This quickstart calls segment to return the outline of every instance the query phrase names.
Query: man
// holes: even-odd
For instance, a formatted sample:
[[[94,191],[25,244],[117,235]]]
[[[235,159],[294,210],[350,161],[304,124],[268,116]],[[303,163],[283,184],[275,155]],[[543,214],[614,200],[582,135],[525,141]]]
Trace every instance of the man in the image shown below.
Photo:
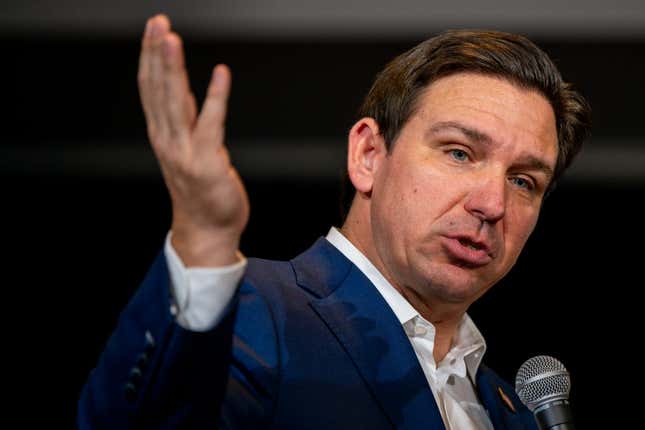
[[[202,111],[198,114],[184,69],[181,41],[164,15],[149,20],[142,44],[139,83],[150,139],[172,199],[173,219],[165,250],[157,259],[137,295],[127,307],[78,403],[80,428],[174,428],[178,427],[271,428],[403,428],[446,429],[536,428],[532,415],[518,400],[511,387],[482,363],[485,341],[466,312],[467,308],[510,270],[536,223],[544,197],[578,152],[588,130],[589,112],[586,102],[565,83],[548,57],[530,42],[518,36],[494,32],[449,32],[424,42],[391,62],[375,81],[348,136],[348,176],[356,191],[346,222],[290,262],[247,260],[236,250],[250,212],[245,190],[224,148],[224,124],[231,77],[226,66],[216,66]]]

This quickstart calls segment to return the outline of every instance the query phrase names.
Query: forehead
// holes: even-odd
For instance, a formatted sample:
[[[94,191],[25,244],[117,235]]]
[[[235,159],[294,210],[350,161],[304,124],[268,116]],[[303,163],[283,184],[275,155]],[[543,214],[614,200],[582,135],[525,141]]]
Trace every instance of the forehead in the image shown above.
[[[522,88],[502,78],[470,73],[461,73],[441,78],[429,85],[422,93],[417,102],[416,111],[409,120],[417,122],[416,126],[429,130],[437,123],[455,121],[466,125],[489,136],[494,144],[508,149],[513,148],[527,150],[532,149],[541,152],[557,152],[557,132],[554,112],[548,100],[541,94],[534,90]]]

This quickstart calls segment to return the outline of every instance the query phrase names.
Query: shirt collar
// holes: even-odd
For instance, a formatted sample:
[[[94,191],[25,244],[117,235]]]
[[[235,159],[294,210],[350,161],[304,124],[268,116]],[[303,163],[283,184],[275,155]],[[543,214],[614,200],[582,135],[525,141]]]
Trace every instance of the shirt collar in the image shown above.
[[[463,357],[469,376],[475,385],[477,371],[481,363],[487,347],[483,336],[467,313],[465,314],[460,324],[455,342],[449,354],[454,352],[456,357]]]
[[[432,333],[426,334],[434,339],[434,326],[423,318],[418,312],[387,280],[365,255],[360,251],[335,227],[331,227],[325,238],[356,266],[372,283],[387,303],[409,336],[415,335],[409,328],[414,325],[414,321],[423,320]],[[459,326],[457,335],[453,346],[446,357],[449,364],[452,358],[456,364],[463,363],[474,385],[476,374],[486,349],[486,344],[482,335],[470,317],[465,313],[463,319]],[[466,373],[457,371],[453,373]]]

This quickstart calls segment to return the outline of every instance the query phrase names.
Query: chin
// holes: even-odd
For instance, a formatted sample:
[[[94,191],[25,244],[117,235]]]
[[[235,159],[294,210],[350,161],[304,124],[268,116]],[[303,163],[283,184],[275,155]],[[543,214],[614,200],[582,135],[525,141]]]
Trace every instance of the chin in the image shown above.
[[[439,299],[444,302],[457,304],[460,303],[470,303],[478,296],[482,288],[482,283],[471,270],[457,267],[452,265],[449,267],[435,268],[425,279],[423,292]]]
[[[458,304],[468,303],[469,305],[473,300],[474,294],[472,289],[443,285],[429,286],[432,294],[443,302],[447,303]]]

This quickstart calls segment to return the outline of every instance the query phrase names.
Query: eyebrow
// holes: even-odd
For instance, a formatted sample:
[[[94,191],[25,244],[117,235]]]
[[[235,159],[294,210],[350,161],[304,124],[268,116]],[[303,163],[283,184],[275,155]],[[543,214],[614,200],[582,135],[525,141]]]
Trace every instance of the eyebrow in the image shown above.
[[[430,134],[437,134],[445,130],[450,129],[459,131],[471,141],[488,145],[492,143],[493,139],[487,134],[458,122],[454,121],[442,121],[434,124],[429,130]],[[547,176],[549,182],[554,175],[553,169],[541,159],[532,155],[523,155],[515,167],[541,171]]]
[[[547,176],[547,180],[550,182],[554,175],[554,170],[541,159],[531,155],[525,155],[527,156],[522,156],[516,166],[521,169],[538,170],[543,172]]]
[[[478,130],[471,128],[460,123],[455,121],[442,121],[434,124],[429,130],[431,134],[436,134],[447,129],[451,129],[456,130],[460,132],[472,141],[479,143],[489,144],[492,142],[492,138],[488,135]]]

